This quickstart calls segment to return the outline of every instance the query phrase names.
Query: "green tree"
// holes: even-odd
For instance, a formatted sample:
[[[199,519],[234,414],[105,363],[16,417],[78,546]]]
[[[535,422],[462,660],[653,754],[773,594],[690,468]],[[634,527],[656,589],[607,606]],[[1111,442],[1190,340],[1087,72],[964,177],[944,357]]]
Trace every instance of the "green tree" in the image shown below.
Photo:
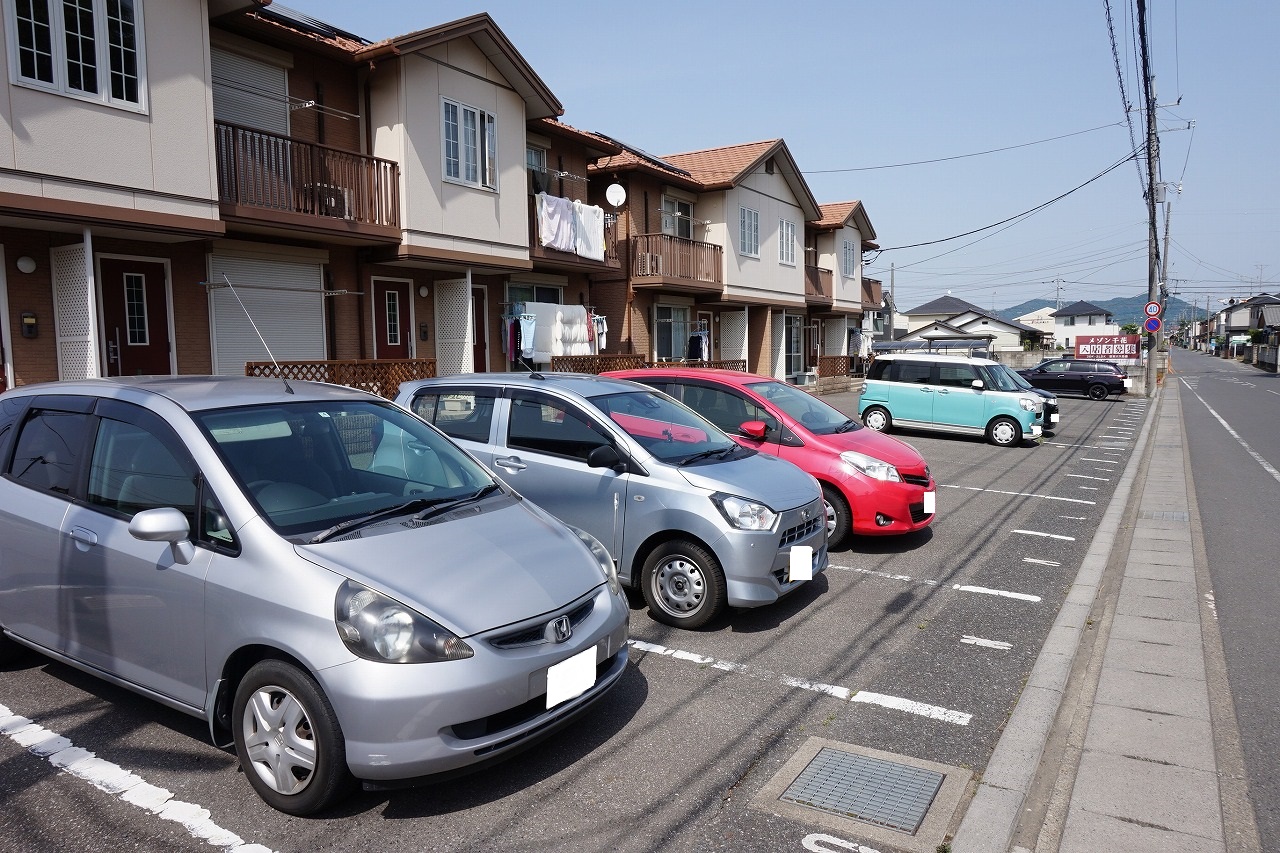
[[[1122,334],[1129,335],[1139,334],[1139,326],[1135,323],[1127,323],[1120,326],[1120,331]]]

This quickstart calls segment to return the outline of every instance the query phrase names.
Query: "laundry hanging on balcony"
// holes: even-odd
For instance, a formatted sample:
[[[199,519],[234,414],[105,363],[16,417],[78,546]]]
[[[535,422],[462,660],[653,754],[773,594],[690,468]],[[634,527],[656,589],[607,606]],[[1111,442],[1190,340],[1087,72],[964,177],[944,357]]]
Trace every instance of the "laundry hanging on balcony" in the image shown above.
[[[538,238],[541,246],[599,261],[604,261],[604,212],[602,208],[566,199],[541,192],[536,195],[536,211],[538,223]]]
[[[573,210],[575,237],[575,251],[579,256],[598,261],[604,261],[604,212],[602,208],[574,201]]]

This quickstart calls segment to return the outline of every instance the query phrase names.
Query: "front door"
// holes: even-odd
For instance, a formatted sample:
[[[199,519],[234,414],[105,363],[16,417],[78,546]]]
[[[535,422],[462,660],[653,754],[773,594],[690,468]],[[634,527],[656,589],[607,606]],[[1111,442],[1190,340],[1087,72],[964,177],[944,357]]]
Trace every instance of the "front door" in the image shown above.
[[[166,275],[164,263],[139,259],[108,258],[103,256],[100,260],[100,285],[105,373],[109,376],[144,375],[167,375],[172,373]]]
[[[473,351],[473,371],[478,372],[485,372],[489,371],[487,349],[487,306],[485,290],[481,288],[473,288],[472,293]]]
[[[374,357],[378,359],[407,359],[411,357],[410,348],[411,331],[409,314],[410,296],[410,283],[384,279],[374,279],[372,283],[375,304],[374,313]]]

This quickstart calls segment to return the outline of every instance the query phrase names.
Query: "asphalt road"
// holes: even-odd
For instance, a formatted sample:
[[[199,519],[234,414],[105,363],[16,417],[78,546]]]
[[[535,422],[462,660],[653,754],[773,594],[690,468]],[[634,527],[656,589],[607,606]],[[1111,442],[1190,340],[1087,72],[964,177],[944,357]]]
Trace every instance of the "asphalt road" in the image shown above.
[[[833,555],[829,571],[773,607],[731,613],[700,632],[686,632],[656,624],[636,599],[632,614],[632,661],[619,686],[580,722],[508,762],[460,779],[402,791],[357,793],[336,812],[317,819],[292,818],[272,811],[254,796],[230,753],[211,747],[200,723],[35,655],[0,671],[0,704],[159,788],[199,811],[156,814],[113,793],[60,770],[6,729],[0,711],[0,838],[17,850],[89,850],[105,845],[122,850],[209,850],[194,832],[279,851],[349,849],[353,844],[414,850],[798,850],[815,827],[748,804],[811,735],[982,773],[1110,498],[1147,410],[1143,398],[1101,401],[1063,397],[1064,426],[1042,444],[1003,449],[972,439],[917,433],[899,435],[921,449],[939,482],[938,519],[928,532],[904,538],[864,539]],[[852,834],[845,841],[884,851],[885,845]]]
[[[1280,841],[1280,782],[1274,770],[1275,757],[1280,754],[1280,657],[1276,653],[1276,615],[1280,608],[1280,539],[1276,517],[1280,504],[1280,378],[1252,367],[1184,350],[1173,351],[1175,377],[1182,385],[1183,413],[1210,574],[1244,754],[1250,793],[1264,849]]]

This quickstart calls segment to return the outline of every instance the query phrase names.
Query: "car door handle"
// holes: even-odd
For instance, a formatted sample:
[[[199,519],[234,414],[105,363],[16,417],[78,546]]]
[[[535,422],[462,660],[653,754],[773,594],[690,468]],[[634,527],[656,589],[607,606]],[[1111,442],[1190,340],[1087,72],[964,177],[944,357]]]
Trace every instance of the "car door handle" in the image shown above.
[[[926,387],[920,389],[922,392],[931,393],[935,390],[934,389]]]
[[[92,546],[97,544],[97,537],[95,532],[79,526],[72,528],[69,535],[75,541],[87,546]]]
[[[509,458],[497,459],[493,460],[495,465],[502,468],[507,471],[513,473],[517,471],[526,469],[528,467],[526,463],[521,462],[517,457],[511,457]]]

